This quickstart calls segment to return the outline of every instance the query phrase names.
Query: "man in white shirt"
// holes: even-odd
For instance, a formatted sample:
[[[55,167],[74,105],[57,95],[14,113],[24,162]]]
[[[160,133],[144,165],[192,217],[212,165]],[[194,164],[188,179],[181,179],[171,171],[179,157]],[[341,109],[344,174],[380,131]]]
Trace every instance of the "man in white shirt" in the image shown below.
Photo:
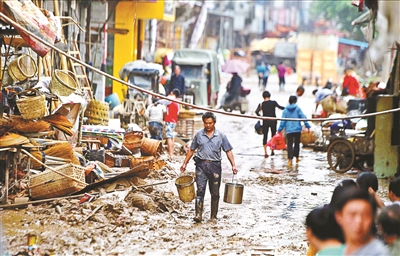
[[[164,119],[164,118],[166,114],[166,109],[165,105],[161,104],[159,104],[157,100],[156,98],[154,103],[148,106],[145,113],[146,118],[150,121],[148,126],[150,134],[152,139],[161,140],[163,139]]]

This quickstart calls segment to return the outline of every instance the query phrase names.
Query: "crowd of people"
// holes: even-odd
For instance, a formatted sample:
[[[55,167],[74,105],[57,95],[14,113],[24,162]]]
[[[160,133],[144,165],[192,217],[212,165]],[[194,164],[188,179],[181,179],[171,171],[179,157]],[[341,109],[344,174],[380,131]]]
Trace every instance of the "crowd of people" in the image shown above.
[[[165,100],[159,100],[158,98],[154,98],[151,105],[150,103],[145,112],[145,116],[149,122],[148,126],[150,134],[152,139],[159,140],[163,140],[164,131],[165,129],[165,136],[167,144],[168,154],[171,160],[173,160],[175,139],[175,129],[178,122],[179,104],[173,101]],[[169,98],[175,100],[183,96],[185,92],[185,81],[184,77],[180,73],[180,68],[177,64],[174,69],[174,73],[171,78],[166,89],[168,99]]]
[[[377,194],[378,188],[378,180],[375,174],[371,172],[363,172],[358,175],[356,181],[349,179],[342,180],[335,188],[332,195],[330,203],[314,209],[307,215],[305,222],[307,239],[310,245],[307,255],[358,255],[362,256],[367,255],[400,255],[400,176],[390,181],[388,192],[388,196],[391,201],[385,204]]]

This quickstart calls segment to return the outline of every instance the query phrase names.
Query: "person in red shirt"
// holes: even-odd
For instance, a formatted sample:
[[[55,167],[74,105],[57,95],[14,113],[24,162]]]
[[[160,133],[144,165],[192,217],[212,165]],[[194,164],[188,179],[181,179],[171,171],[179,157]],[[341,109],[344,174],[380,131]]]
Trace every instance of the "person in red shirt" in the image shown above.
[[[360,85],[358,81],[352,74],[352,69],[346,69],[345,72],[345,78],[344,76],[342,87],[343,95],[351,95],[357,97],[361,96],[360,95]]]
[[[179,108],[179,104],[175,102],[171,102],[167,107],[167,113],[165,117],[166,129],[166,142],[167,140],[168,153],[171,160],[173,159],[174,150],[174,146],[175,128],[178,120]],[[178,89],[173,89],[169,95],[168,98],[175,99],[179,98],[180,92]]]

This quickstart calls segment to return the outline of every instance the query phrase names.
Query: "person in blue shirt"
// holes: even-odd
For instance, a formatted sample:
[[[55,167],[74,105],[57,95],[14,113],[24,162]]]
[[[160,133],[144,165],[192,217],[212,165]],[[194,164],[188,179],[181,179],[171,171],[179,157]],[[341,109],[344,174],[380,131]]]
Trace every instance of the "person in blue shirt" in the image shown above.
[[[265,90],[266,88],[267,83],[270,71],[270,66],[265,65],[265,64],[263,61],[261,64],[256,66],[256,68],[259,80],[259,84],[260,88],[262,83],[262,89]]]
[[[302,129],[301,121],[288,121],[282,120],[278,129],[279,134],[284,128],[286,131],[287,141],[288,163],[288,169],[292,168],[292,161],[293,157],[296,157],[296,162],[299,162],[300,140]],[[302,118],[306,119],[306,117],[298,106],[297,103],[297,96],[289,96],[289,105],[285,107],[285,108],[282,114],[282,118]],[[310,124],[306,121],[304,121],[305,126],[310,130]]]
[[[324,111],[329,113],[330,112],[335,112],[336,108],[336,100],[334,96],[334,92],[330,89],[325,87],[318,90],[317,89],[312,92],[315,96],[316,108],[315,108],[317,111],[318,106],[321,104]]]

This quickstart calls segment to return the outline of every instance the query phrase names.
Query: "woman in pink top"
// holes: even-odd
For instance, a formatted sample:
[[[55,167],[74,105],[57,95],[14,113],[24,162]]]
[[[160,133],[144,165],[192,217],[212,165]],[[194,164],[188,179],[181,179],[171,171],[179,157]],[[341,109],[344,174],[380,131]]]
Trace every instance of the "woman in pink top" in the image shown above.
[[[279,87],[280,91],[284,91],[285,81],[285,75],[287,68],[283,63],[282,61],[278,66],[277,68],[279,80]]]

